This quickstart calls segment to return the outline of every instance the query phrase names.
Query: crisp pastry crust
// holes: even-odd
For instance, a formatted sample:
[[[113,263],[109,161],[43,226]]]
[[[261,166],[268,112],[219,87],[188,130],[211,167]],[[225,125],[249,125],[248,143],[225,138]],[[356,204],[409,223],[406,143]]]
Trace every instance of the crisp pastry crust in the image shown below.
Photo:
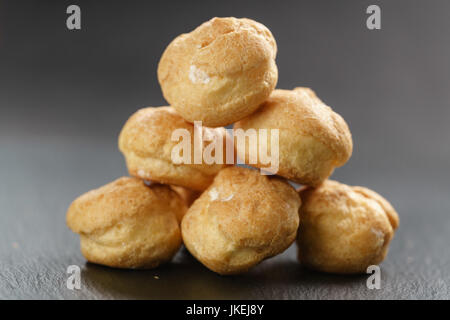
[[[387,254],[389,245],[399,224],[399,216],[386,199],[375,192],[363,187],[352,187],[335,181],[327,180],[317,188],[305,187],[299,191],[303,203],[300,209],[300,224],[297,242],[298,246],[298,257],[300,262],[307,267],[324,272],[344,274],[359,273],[365,273],[368,266],[380,264]]]
[[[202,263],[211,270],[221,274],[235,274],[243,272],[265,259],[283,252],[295,239],[299,222],[298,210],[301,202],[297,193],[287,182],[277,177],[260,175],[258,171],[239,167],[231,167],[221,170],[211,185],[191,206],[183,219],[181,228],[184,243],[188,250]]]
[[[204,125],[212,127],[228,125],[254,112],[258,107],[270,94],[275,87],[278,79],[278,72],[275,62],[277,49],[275,40],[269,30],[263,25],[250,19],[224,18],[216,17],[204,23],[190,33],[180,35],[171,42],[162,55],[158,68],[158,78],[165,99],[188,121],[202,121]]]
[[[88,261],[95,263],[118,268],[152,268],[170,260],[180,247],[181,243],[181,234],[176,216],[182,216],[187,209],[183,200],[168,186],[156,184],[147,187],[141,179],[127,177],[123,177],[104,186],[86,193],[72,202],[67,213],[67,224],[73,232],[80,234],[82,253]]]
[[[207,164],[202,160],[202,164],[194,164],[194,127],[191,123],[187,122],[170,107],[160,107],[156,108],[148,107],[138,111],[129,118],[122,130],[119,137],[119,149],[124,155],[130,175],[143,179],[167,184],[176,185],[199,191],[206,189],[212,181],[214,177],[225,165],[221,164]],[[191,164],[175,164],[172,160],[172,151],[181,139],[172,141],[172,135],[176,129],[185,130],[191,137],[189,144],[191,148]],[[222,140],[224,157],[221,162],[226,163],[226,130],[222,128],[213,128],[202,127],[202,135],[215,135]],[[205,142],[203,146],[202,153],[209,144]]]
[[[293,90],[275,90],[256,112],[235,124],[233,128],[246,130],[251,129],[268,129],[270,134],[270,129],[279,129],[279,169],[277,173],[286,178],[305,185],[317,186],[332,174],[334,168],[341,166],[347,162],[352,153],[353,144],[350,131],[344,119],[321,101],[311,89],[299,87]],[[267,167],[258,158],[258,164],[249,163],[249,148],[235,145],[238,156],[248,164],[261,168]],[[268,143],[268,153],[272,152],[270,143]]]
[[[188,208],[189,207],[190,207],[195,200],[201,195],[201,192],[193,190],[188,189],[183,187],[177,186],[171,186],[172,189],[178,193],[180,197],[184,200]]]

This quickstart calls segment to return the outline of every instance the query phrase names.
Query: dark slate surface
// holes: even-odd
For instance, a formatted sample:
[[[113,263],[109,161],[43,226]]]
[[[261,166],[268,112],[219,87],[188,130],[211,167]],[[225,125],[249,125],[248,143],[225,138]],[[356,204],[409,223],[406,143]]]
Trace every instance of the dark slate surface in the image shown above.
[[[149,2],[113,1],[106,10],[105,3],[79,1],[83,11],[83,31],[71,33],[64,29],[66,3],[46,1],[32,2],[0,1],[0,298],[67,299],[240,298],[311,299],[392,299],[437,299],[450,298],[450,184],[450,132],[448,122],[450,118],[450,44],[448,40],[450,3],[442,1],[350,1],[330,2],[322,1],[244,2],[228,3],[167,1],[156,5]],[[116,147],[117,135],[126,118],[140,106],[164,104],[155,76],[159,55],[173,36],[189,30],[213,15],[249,16],[261,21],[271,28],[278,42],[279,88],[290,88],[300,85],[313,87],[319,95],[347,120],[354,136],[355,150],[349,163],[335,172],[333,178],[346,183],[370,187],[387,197],[400,213],[401,223],[387,259],[382,265],[381,290],[369,290],[366,286],[367,276],[338,276],[310,272],[298,267],[295,245],[281,255],[266,261],[242,276],[222,277],[209,271],[197,262],[183,249],[169,265],[151,271],[123,271],[87,264],[79,251],[78,237],[65,227],[65,210],[76,196],[126,174],[123,159]],[[382,31],[370,32],[364,27],[366,6],[373,2],[382,5]],[[82,289],[75,291],[66,289],[66,267],[77,264],[82,270]]]

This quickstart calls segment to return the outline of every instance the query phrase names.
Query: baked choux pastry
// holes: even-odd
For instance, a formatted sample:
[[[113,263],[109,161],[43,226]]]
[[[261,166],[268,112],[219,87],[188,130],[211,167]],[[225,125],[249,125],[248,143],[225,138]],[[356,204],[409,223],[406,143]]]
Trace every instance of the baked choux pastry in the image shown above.
[[[215,176],[225,165],[216,163],[208,164],[202,159],[202,154],[211,142],[203,142],[203,148],[199,146],[200,154],[200,162],[195,163],[194,125],[185,121],[172,107],[160,107],[156,108],[148,107],[138,111],[129,118],[122,130],[119,137],[119,149],[124,154],[129,174],[147,180],[159,182],[165,184],[176,185],[195,190],[201,191],[207,188]],[[172,139],[176,129],[189,135],[188,147],[191,151],[187,163],[174,163],[172,153],[176,150],[176,146],[183,142],[185,138],[176,136]],[[205,127],[198,130],[204,136],[214,136],[221,141],[223,147],[222,152],[223,156],[218,163],[226,163],[226,131],[223,127],[214,129]]]
[[[387,200],[375,192],[363,187],[354,187],[339,183],[335,181],[327,180],[317,188],[305,187],[299,191],[303,203],[300,209],[300,225],[298,235],[298,256],[301,263],[309,268],[325,272],[343,274],[366,273],[368,266],[380,264],[384,259],[388,251],[388,246],[399,224],[399,218],[396,212]]]
[[[178,193],[180,197],[185,203],[187,207],[188,209],[196,199],[201,195],[200,191],[191,190],[183,187],[177,186],[173,186],[172,184],[171,189]],[[180,210],[180,215],[176,216],[179,223],[180,224],[186,212],[186,211],[181,212]]]
[[[228,125],[254,112],[259,106],[270,94],[277,84],[278,72],[275,60],[277,49],[276,43],[271,33],[264,25],[249,19],[226,18],[214,18],[204,23],[190,33],[180,35],[171,42],[162,55],[158,68],[158,78],[164,97],[177,111],[182,117],[191,122],[196,121],[202,121],[205,126],[215,127]]]
[[[193,190],[188,189],[183,187],[175,186],[171,186],[172,189],[178,193],[180,197],[184,200],[188,208],[189,207],[190,207],[193,202],[201,195],[201,192]]]
[[[74,200],[67,211],[67,224],[73,232],[80,234],[82,255],[90,262],[117,268],[153,268],[171,259],[181,246],[181,235],[176,216],[182,216],[187,209],[186,205],[178,195],[168,186],[157,184],[146,186],[143,181],[137,178],[123,177],[100,188],[91,191]]]
[[[186,247],[200,262],[213,271],[224,275],[244,272],[264,259],[277,255],[287,249],[295,239],[299,222],[298,210],[301,202],[297,193],[285,180],[272,176],[260,175],[258,171],[239,167],[229,167],[220,171],[210,186],[192,205],[184,217],[181,225],[183,241]]]
[[[351,156],[353,147],[351,134],[347,125],[343,118],[322,102],[310,88],[297,88],[293,90],[275,90],[256,112],[235,124],[235,134],[238,129],[245,131],[249,129],[267,129],[271,135],[273,129],[279,129],[279,137],[278,146],[271,148],[272,142],[267,140],[267,148],[269,155],[278,152],[279,165],[276,173],[288,179],[305,185],[316,186],[330,176],[335,168],[343,165]],[[236,151],[240,159],[247,164],[261,168],[269,167],[261,161],[259,154],[256,161],[251,162],[248,145],[235,143]]]

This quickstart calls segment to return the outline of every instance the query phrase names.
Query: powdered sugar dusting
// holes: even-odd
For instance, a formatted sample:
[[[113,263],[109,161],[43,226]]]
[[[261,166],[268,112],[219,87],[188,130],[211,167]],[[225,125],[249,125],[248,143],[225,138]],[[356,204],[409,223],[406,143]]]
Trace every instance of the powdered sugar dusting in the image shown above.
[[[225,198],[221,199],[221,201],[225,202],[229,201],[234,197],[234,193]]]
[[[201,83],[205,84],[209,83],[210,79],[210,78],[207,73],[198,68],[194,65],[191,65],[190,67],[189,74],[189,78],[191,82],[195,84],[197,83]]]
[[[141,169],[139,169],[137,173],[139,177],[143,178],[150,179],[150,175],[145,171]]]
[[[218,200],[224,202],[230,201],[234,197],[234,193],[224,198],[220,199],[220,195],[219,191],[215,188],[213,188],[208,192],[210,199],[210,201],[214,201]]]
[[[214,188],[212,188],[209,192],[210,200],[213,201],[217,200],[219,197],[219,192]]]

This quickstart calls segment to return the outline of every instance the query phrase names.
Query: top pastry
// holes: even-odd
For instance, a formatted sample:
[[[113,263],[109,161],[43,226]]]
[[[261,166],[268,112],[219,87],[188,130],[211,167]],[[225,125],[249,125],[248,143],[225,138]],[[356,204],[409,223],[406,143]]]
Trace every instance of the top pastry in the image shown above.
[[[275,40],[270,32],[264,25],[249,19],[230,18],[214,18],[204,23],[190,33],[180,35],[171,42],[161,57],[158,68],[158,79],[165,98],[178,112],[182,117],[191,122],[202,121],[205,126],[215,127],[228,125],[241,119],[254,112],[267,98],[275,87],[278,79],[278,72],[275,62],[277,48]]]

